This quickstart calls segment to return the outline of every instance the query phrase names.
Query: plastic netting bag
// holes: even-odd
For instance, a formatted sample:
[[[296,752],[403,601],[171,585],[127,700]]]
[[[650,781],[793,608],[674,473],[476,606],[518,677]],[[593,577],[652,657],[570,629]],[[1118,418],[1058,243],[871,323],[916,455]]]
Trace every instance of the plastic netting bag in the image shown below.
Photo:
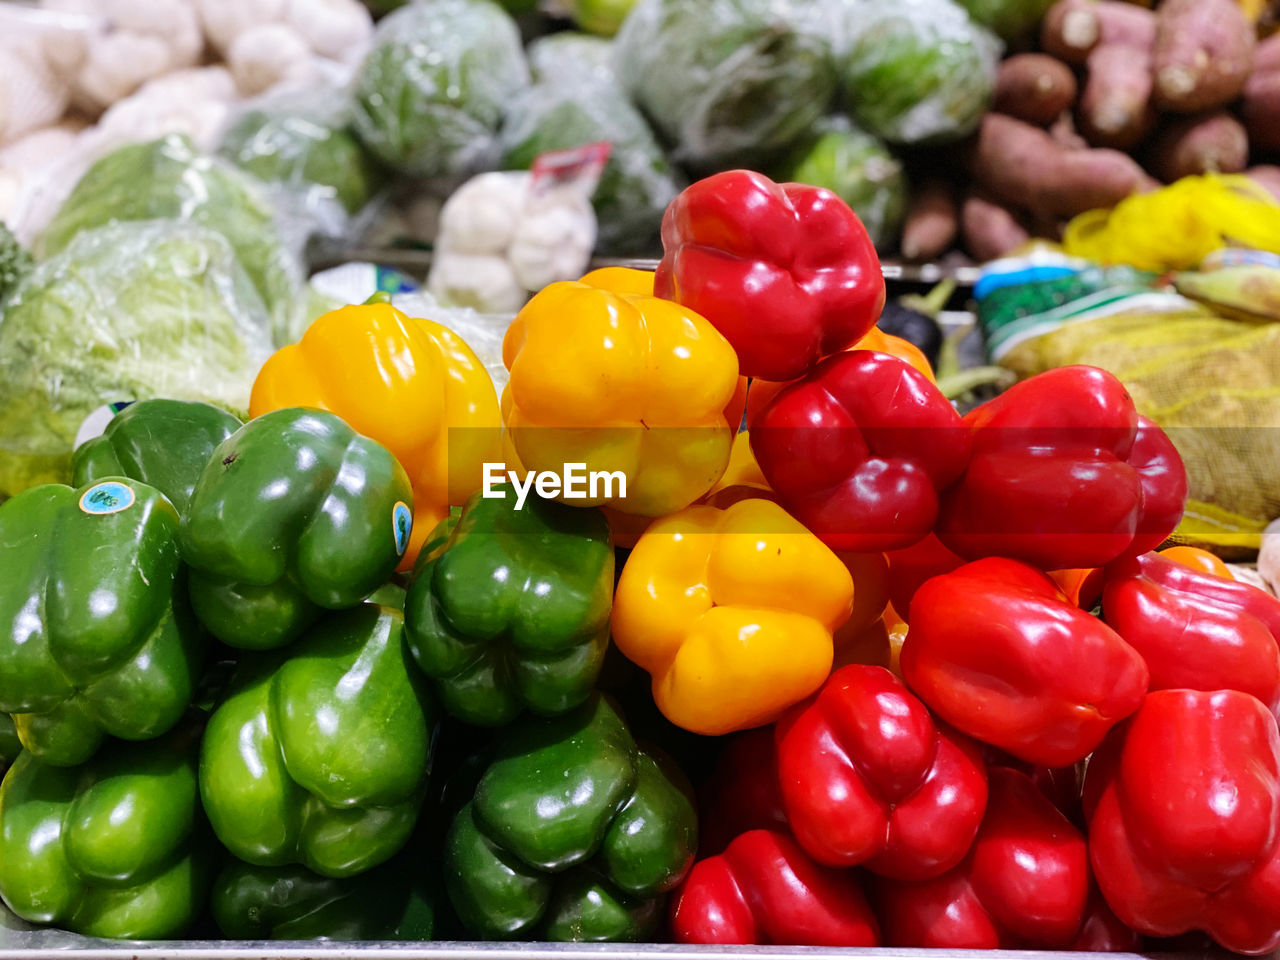
[[[304,316],[302,304],[303,272],[277,222],[275,210],[262,184],[224,160],[199,153],[186,137],[172,136],[154,142],[124,146],[101,158],[82,177],[37,242],[36,255],[46,257],[64,250],[80,233],[116,221],[168,219],[183,220],[211,228],[226,238],[257,290],[272,319],[272,333],[278,346],[300,337]]]
[[[256,372],[272,351],[269,315],[225,236],[194,223],[155,221],[118,223],[80,233],[62,252],[37,266],[7,306],[0,325],[0,490],[10,496],[39,483],[68,481],[75,436],[85,418],[102,404],[156,397],[207,401],[243,415]]]
[[[972,21],[964,9],[950,0],[896,0],[892,5],[866,0],[855,0],[847,5],[843,65],[844,87],[856,121],[868,131],[893,143],[937,142],[960,139],[974,130],[991,103],[1002,45],[994,34]]]
[[[354,128],[363,142],[379,159],[404,173],[419,176],[458,175],[491,167],[496,160],[496,134],[508,99],[530,80],[518,29],[508,13],[491,0],[419,0],[392,13],[380,22],[370,51],[355,80]]]
[[[599,223],[598,251],[608,255],[633,255],[646,253],[657,247],[659,229],[664,211],[679,189],[673,170],[647,122],[618,88],[605,84],[571,84],[547,81],[527,88],[511,101],[501,136],[504,168],[528,169],[539,154],[605,140],[611,144],[611,153],[591,200]]]
[[[459,335],[473,351],[492,377],[497,393],[500,397],[508,381],[508,372],[503,362],[502,345],[507,330],[514,319],[514,313],[480,313],[473,309],[462,307],[446,307],[426,290],[392,296],[393,305],[408,316],[429,319],[441,324]]]
[[[832,46],[834,7],[823,0],[641,0],[631,12],[616,39],[618,78],[664,137],[674,146],[676,160],[697,165],[785,148],[806,132],[827,110],[838,83]]]
[[[1189,476],[1190,501],[1176,538],[1228,553],[1257,550],[1263,529],[1280,511],[1280,323],[1260,324],[1229,319],[1166,288],[1157,276],[1126,268],[1108,268],[1041,254],[1029,261],[1013,259],[991,263],[977,289],[981,319],[994,360],[1025,377],[1059,366],[1086,364],[1108,369],[1123,381],[1139,410],[1164,428],[1184,459]]]

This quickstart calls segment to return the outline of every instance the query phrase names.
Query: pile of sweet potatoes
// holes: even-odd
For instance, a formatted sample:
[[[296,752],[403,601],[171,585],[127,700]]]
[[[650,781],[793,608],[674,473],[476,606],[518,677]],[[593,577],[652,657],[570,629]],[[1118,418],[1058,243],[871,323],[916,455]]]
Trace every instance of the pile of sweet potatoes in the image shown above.
[[[1131,193],[1206,171],[1249,173],[1280,196],[1280,167],[1266,165],[1280,159],[1280,33],[1259,41],[1257,27],[1238,0],[1162,0],[1152,9],[1122,0],[1058,0],[1043,19],[1037,52],[1016,52],[1001,63],[993,107],[966,153],[962,191],[942,179],[918,187],[904,230],[903,255],[921,260],[936,257],[959,236],[970,255],[983,260],[1002,255],[1034,236],[1057,237],[1065,221],[1086,210],[1112,205]]]

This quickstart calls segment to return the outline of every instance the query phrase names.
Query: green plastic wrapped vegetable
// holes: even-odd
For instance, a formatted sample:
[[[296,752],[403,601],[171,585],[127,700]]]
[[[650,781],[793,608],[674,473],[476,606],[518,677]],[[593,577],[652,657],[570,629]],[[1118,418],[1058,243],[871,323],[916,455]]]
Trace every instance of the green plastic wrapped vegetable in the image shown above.
[[[21,281],[31,272],[33,264],[31,255],[12,234],[4,223],[0,222],[0,306],[13,295]]]
[[[796,182],[825,187],[840,196],[860,218],[878,249],[890,248],[898,240],[906,206],[907,181],[902,164],[883,143],[875,137],[854,127],[842,118],[835,117],[821,125],[816,137],[798,147],[774,179],[783,182]]]
[[[534,83],[561,83],[574,86],[584,83],[618,85],[614,62],[614,44],[610,39],[574,31],[562,31],[538,38],[530,43],[526,51]]]
[[[221,158],[203,156],[185,136],[174,135],[156,141],[122,147],[101,158],[83,176],[37,242],[37,253],[45,258],[66,248],[79,233],[116,221],[171,219],[189,221],[211,229],[225,236],[270,313],[276,346],[294,341],[301,334],[302,278],[300,265],[286,247],[275,222],[275,214],[263,185]]]
[[[1055,0],[958,0],[974,21],[992,30],[1004,40],[1012,42],[1022,39],[1035,31]]]
[[[207,404],[156,398],[130,404],[109,420],[103,434],[87,441],[77,448],[73,456],[74,485],[79,486],[111,476],[129,477],[154,487],[166,496],[180,514],[186,511],[196,483],[217,446],[227,439],[243,425],[233,414]]]
[[[965,10],[951,0],[898,0],[890,5],[858,0],[848,10],[848,52],[844,60],[844,86],[856,121],[867,131],[893,143],[908,144],[957,140],[972,132],[990,105],[1002,46],[992,33],[971,20]]]
[[[403,467],[383,446],[354,432],[342,419],[328,412],[289,407],[253,419],[215,449],[196,484],[181,524],[182,557],[190,567],[190,594],[196,614],[209,630],[229,645],[247,649],[271,649],[290,643],[325,609],[336,610],[354,606],[388,581],[407,548],[412,520],[412,491]]]
[[[196,766],[198,730],[184,727],[161,742],[144,744],[113,743],[85,766],[71,769],[47,765],[28,752],[21,753],[0,784],[0,895],[12,911],[27,921],[58,926],[87,936],[129,939],[159,939],[180,936],[203,911],[212,874],[213,848],[200,810]]]
[[[216,835],[235,857],[258,866],[301,865],[329,877],[350,877],[386,862],[407,843],[417,820],[429,770],[434,720],[424,683],[404,643],[403,614],[393,608],[366,604],[327,616],[289,651],[248,662],[235,688],[210,719],[201,750],[200,785],[204,806]]]
[[[381,186],[382,174],[348,127],[342,110],[329,108],[309,96],[305,99],[291,98],[244,112],[226,131],[218,152],[264,182],[277,184],[300,195],[308,208],[326,199],[336,200],[347,213],[354,214],[364,207]]]
[[[378,24],[372,46],[355,80],[354,130],[378,159],[404,173],[420,176],[462,175],[488,165],[497,156],[495,139],[508,99],[529,81],[518,29],[508,13],[491,0],[418,0],[389,15]]]
[[[574,20],[582,29],[594,34],[609,36],[616,34],[627,16],[636,3],[636,0],[570,0],[569,8],[570,14]]]
[[[744,152],[765,153],[786,147],[808,131],[827,109],[837,86],[830,27],[815,12],[814,0],[639,0],[616,38],[618,75],[621,82],[662,135],[674,145],[676,160],[701,166],[726,161],[740,162]]]
[[[259,298],[223,235],[190,223],[148,222],[115,224],[79,235],[64,252],[39,265],[7,308],[0,324],[0,491],[11,496],[37,484],[69,481],[77,431],[87,416],[103,404],[161,396],[206,402],[238,412],[246,410],[254,377],[272,351],[269,321]]]
[[[490,726],[507,725],[526,707],[543,714],[562,713],[578,705],[591,694],[607,648],[614,579],[614,557],[608,522],[600,510],[571,507],[534,497],[517,510],[515,493],[504,485],[501,498],[474,494],[460,513],[443,521],[424,545],[406,602],[407,636],[416,661],[432,679],[445,709],[468,723]]]
[[[469,802],[456,814],[444,844],[444,884],[461,922],[470,933],[490,939],[544,939],[556,941],[636,941],[651,937],[662,916],[662,894],[676,886],[691,866],[696,847],[697,819],[687,786],[661,762],[639,749],[614,706],[597,694],[570,714],[516,726],[496,744]]]
[[[156,739],[175,726],[194,697],[206,643],[189,609],[177,541],[179,522],[175,509],[154,487],[118,477],[76,489],[54,484],[33,488],[0,505],[0,711],[11,713],[24,748],[46,762],[64,767],[82,763],[95,753],[107,735],[130,740]]]

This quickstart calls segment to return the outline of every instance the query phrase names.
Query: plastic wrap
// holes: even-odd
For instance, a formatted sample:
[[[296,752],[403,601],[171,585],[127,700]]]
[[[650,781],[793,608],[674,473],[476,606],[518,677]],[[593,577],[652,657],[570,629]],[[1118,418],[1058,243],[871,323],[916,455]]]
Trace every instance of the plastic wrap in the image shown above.
[[[154,221],[113,224],[80,234],[61,253],[38,265],[7,307],[0,325],[0,492],[10,496],[41,482],[68,482],[75,436],[83,420],[102,404],[155,397],[208,401],[243,415],[254,377],[272,350],[269,318],[253,285],[224,236],[194,223]]]
[[[388,15],[378,26],[372,48],[356,78],[354,128],[364,143],[379,159],[407,174],[423,176],[456,175],[490,167],[496,159],[496,134],[508,99],[530,81],[518,29],[508,14],[491,0],[419,0]]]
[[[885,250],[895,245],[899,237],[906,207],[907,181],[902,164],[879,139],[855,127],[843,117],[831,117],[819,124],[815,138],[802,144],[794,151],[775,178],[784,181],[805,183],[828,188],[842,198],[859,216],[878,249]]]
[[[618,78],[662,135],[674,146],[676,161],[709,166],[721,160],[755,155],[787,146],[800,137],[826,112],[837,85],[830,24],[823,15],[831,5],[819,0],[640,0],[616,38]]]
[[[508,372],[503,362],[502,347],[504,337],[515,316],[514,312],[502,313],[481,313],[466,307],[445,307],[428,291],[418,291],[413,293],[392,296],[393,305],[408,316],[429,319],[441,324],[459,335],[473,351],[493,379],[497,394],[501,396],[508,379]]]
[[[847,54],[844,60],[844,82],[854,117],[866,130],[893,143],[939,142],[960,139],[973,131],[991,103],[1002,44],[993,33],[973,22],[963,8],[949,0],[900,0],[888,5],[869,0],[857,0],[848,6],[846,29]]]
[[[262,184],[224,160],[198,153],[186,137],[172,136],[154,142],[123,147],[99,159],[80,180],[36,244],[37,256],[48,256],[63,250],[81,232],[115,221],[174,219],[188,221],[214,229],[228,240],[270,313],[274,339],[279,346],[300,336],[304,318],[301,300],[302,272],[276,222],[275,211]]]
[[[512,100],[501,135],[504,168],[528,169],[540,153],[601,141],[611,142],[612,152],[591,200],[599,223],[599,252],[614,256],[645,254],[657,246],[662,214],[679,189],[671,166],[643,116],[629,103],[619,88],[606,84],[543,82],[525,89]]]
[[[610,39],[573,31],[564,31],[539,38],[530,43],[526,50],[530,70],[535,83],[559,83],[572,86],[584,83],[617,85],[614,45]]]

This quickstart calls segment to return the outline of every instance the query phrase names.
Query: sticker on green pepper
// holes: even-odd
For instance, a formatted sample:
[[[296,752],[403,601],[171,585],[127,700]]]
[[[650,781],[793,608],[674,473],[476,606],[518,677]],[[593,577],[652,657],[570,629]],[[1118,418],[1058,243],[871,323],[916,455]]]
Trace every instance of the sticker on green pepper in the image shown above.
[[[177,723],[194,695],[207,641],[190,611],[178,546],[179,517],[171,503],[155,488],[125,478],[103,479],[77,490],[56,484],[31,488],[0,506],[0,711],[11,713],[23,746],[49,764],[73,766],[90,758],[107,734],[131,741],[160,737]]]
[[[423,548],[405,604],[407,637],[417,662],[432,679],[445,710],[468,723],[486,726],[504,726],[526,708],[543,715],[560,714],[582,703],[593,690],[607,649],[614,577],[614,556],[607,519],[599,510],[570,507],[531,496],[520,510],[510,486],[501,486],[498,497],[472,496],[460,514],[444,519]]]
[[[610,701],[596,694],[574,711],[557,718],[526,723],[499,741],[474,791],[474,797],[455,816],[445,842],[445,888],[462,924],[473,934],[490,939],[537,938],[588,941],[637,941],[651,935],[661,915],[661,896],[679,883],[691,865],[696,847],[697,817],[687,787],[675,772],[639,749]]]
[[[18,757],[0,785],[0,896],[16,915],[33,923],[52,924],[88,936],[129,939],[158,939],[180,936],[203,910],[212,874],[213,845],[199,806],[196,767],[198,729],[180,729],[162,740],[143,744],[112,742],[81,768],[50,767],[26,751]]]
[[[251,664],[209,722],[202,748],[200,782],[204,806],[216,835],[237,858],[263,867],[300,863],[328,877],[351,877],[388,860],[406,844],[416,823],[429,769],[434,720],[423,681],[403,641],[403,614],[393,608],[366,604],[350,610],[327,615],[286,652],[261,656]]]
[[[384,447],[357,434],[338,417],[315,409],[277,410],[249,422],[215,450],[196,485],[182,523],[182,556],[191,568],[191,598],[195,612],[208,629],[227,644],[244,649],[272,649],[292,642],[325,609],[345,609],[359,603],[390,579],[407,545],[413,495],[404,469]]]

